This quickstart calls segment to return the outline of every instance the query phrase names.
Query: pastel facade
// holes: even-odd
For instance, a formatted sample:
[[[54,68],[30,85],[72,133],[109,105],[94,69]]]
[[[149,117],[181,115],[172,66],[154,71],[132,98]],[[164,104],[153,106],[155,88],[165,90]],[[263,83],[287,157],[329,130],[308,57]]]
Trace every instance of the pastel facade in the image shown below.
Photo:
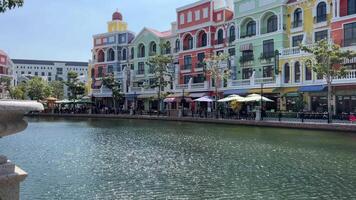
[[[13,74],[13,64],[11,60],[7,54],[4,51],[0,50],[0,77],[9,77],[13,79],[13,83],[14,85],[14,80],[15,78]],[[3,88],[0,85],[0,99],[7,98],[9,97],[7,91]]]
[[[222,53],[229,53],[231,56],[230,61],[225,64],[230,66],[234,64],[235,49],[234,44],[236,37],[236,27],[233,20],[233,1],[215,0],[202,0],[185,6],[184,6],[177,9],[177,21],[178,27],[177,31],[179,38],[179,67],[177,71],[178,75],[175,90],[180,91],[184,90],[188,92],[197,93],[193,96],[197,97],[209,94],[211,96],[213,89],[213,82],[210,77],[208,77],[204,71],[204,66],[202,63],[205,58]],[[223,88],[225,84],[221,83],[217,86]]]

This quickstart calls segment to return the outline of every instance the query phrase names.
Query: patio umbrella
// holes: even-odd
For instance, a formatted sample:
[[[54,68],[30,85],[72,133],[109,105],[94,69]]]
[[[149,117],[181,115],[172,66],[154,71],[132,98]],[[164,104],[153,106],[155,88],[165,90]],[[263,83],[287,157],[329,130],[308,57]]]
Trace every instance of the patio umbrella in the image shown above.
[[[258,94],[253,94],[249,95],[239,102],[257,102],[261,101],[262,98],[262,101],[269,102],[273,102],[273,100],[269,99]]]
[[[216,101],[209,96],[204,96],[200,98],[199,98],[193,101],[200,102],[212,102]]]
[[[224,102],[239,101],[243,101],[245,98],[238,95],[231,95],[227,97],[222,99],[218,100],[218,102]]]

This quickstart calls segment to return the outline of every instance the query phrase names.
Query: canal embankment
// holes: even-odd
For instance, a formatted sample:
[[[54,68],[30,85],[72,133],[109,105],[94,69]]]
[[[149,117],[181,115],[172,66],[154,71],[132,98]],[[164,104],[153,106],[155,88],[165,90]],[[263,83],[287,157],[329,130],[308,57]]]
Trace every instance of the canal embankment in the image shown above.
[[[248,120],[224,119],[207,118],[185,117],[172,117],[152,115],[126,115],[122,114],[118,115],[106,114],[61,114],[39,113],[29,114],[28,113],[27,117],[44,117],[67,118],[97,118],[101,119],[105,118],[112,119],[126,119],[149,120],[172,121],[181,122],[204,123],[217,124],[234,125],[253,126],[262,127],[285,128],[297,129],[316,130],[330,131],[345,132],[351,132],[356,133],[356,124],[336,123],[326,124],[328,123],[308,122],[286,121],[262,120],[264,121]]]

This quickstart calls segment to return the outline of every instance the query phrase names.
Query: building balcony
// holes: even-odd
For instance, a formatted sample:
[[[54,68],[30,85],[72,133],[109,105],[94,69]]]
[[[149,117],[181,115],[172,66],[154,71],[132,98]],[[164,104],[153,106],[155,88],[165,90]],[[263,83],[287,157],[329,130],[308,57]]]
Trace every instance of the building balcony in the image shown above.
[[[305,52],[301,50],[302,49],[298,46],[296,47],[286,48],[282,49],[281,53],[281,57],[287,57],[300,56],[308,54],[308,53]],[[312,47],[312,44],[308,44],[310,45],[307,45],[307,47]]]
[[[178,92],[182,91],[183,89],[189,92],[205,91],[209,90],[209,85],[207,81],[205,81],[201,83],[192,83],[190,82],[186,84],[178,84],[174,85],[174,90]]]
[[[139,94],[146,93],[154,93],[158,92],[158,88],[152,88],[146,87],[148,88],[141,86],[143,87],[135,87],[131,86],[133,87],[129,87],[129,93],[141,93]]]
[[[279,84],[279,79],[274,77],[271,77],[255,78],[254,75],[249,78],[251,79],[228,80],[228,88],[237,89],[248,89],[257,88],[261,87],[261,83],[262,85],[263,83],[264,87],[277,87]]]
[[[326,13],[325,15],[315,16],[314,19],[314,24],[325,22],[327,21],[327,19],[328,15]]]

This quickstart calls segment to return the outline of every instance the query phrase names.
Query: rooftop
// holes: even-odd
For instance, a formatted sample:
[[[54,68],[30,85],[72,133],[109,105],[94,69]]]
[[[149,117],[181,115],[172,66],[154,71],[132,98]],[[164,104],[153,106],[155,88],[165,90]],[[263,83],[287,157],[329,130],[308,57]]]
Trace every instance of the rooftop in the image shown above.
[[[21,59],[12,59],[13,63],[16,64],[29,64],[46,65],[54,65],[54,63],[64,63],[66,67],[67,66],[88,66],[88,62],[84,62],[68,61],[57,61],[43,60],[39,60]]]

